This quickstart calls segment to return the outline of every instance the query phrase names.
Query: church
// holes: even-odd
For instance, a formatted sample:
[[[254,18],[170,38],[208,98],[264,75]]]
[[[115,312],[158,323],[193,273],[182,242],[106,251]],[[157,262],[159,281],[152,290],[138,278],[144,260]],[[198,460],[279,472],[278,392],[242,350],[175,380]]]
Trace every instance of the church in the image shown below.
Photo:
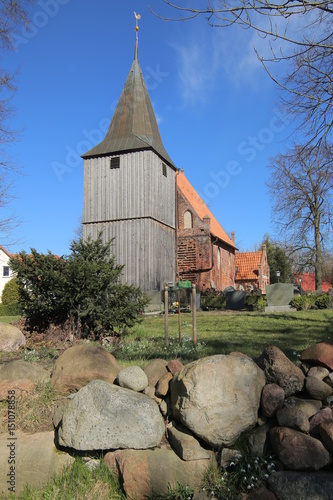
[[[83,155],[84,171],[83,238],[91,236],[94,240],[102,230],[104,241],[114,238],[112,250],[118,263],[124,265],[122,281],[139,287],[149,294],[161,291],[166,284],[181,280],[189,280],[201,290],[212,288],[220,290],[235,284],[236,269],[235,264],[236,247],[233,235],[229,236],[191,185],[184,172],[177,168],[163,145],[156,118],[140,66],[138,54],[138,36],[136,36],[134,58],[119,100],[104,140]]]

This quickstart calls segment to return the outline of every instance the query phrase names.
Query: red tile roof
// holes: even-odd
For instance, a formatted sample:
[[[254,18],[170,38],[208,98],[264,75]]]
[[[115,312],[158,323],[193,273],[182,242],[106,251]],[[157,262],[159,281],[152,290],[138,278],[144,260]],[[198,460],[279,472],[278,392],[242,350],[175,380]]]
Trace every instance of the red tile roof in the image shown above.
[[[218,237],[222,241],[226,243],[233,248],[236,248],[234,243],[225,231],[217,220],[204,202],[200,197],[188,180],[185,176],[184,172],[180,171],[176,176],[177,180],[177,185],[182,193],[186,198],[198,216],[202,219],[207,215],[210,219],[211,224],[210,229],[213,236]]]
[[[13,254],[9,252],[2,246],[0,246],[0,249],[9,257],[13,257],[17,254]]]
[[[303,272],[305,273],[297,274],[299,273],[294,273],[295,284],[299,285],[299,278],[301,278],[301,286],[302,290],[306,291],[310,291],[314,292],[315,290],[315,273],[307,272]],[[333,288],[332,284],[326,281],[322,281],[322,291],[328,293],[329,289]]]
[[[257,252],[246,252],[236,253],[235,264],[237,269],[236,280],[254,280],[258,279],[258,273],[259,265],[262,259],[262,250]]]

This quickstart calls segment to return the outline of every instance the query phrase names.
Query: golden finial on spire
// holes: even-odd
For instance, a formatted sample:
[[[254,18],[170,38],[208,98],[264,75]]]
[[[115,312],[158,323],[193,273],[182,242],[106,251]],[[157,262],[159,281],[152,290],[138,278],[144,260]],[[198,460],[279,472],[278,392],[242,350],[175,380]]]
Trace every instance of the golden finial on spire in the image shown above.
[[[142,19],[141,18],[141,15],[136,13],[135,11],[134,14],[136,19],[136,23],[135,30],[137,32],[139,31],[138,20]]]

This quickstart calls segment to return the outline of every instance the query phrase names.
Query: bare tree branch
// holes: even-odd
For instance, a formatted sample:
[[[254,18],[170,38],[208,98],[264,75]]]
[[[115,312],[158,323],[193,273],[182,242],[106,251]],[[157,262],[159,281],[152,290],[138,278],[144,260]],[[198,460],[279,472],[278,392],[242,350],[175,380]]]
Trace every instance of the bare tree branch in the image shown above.
[[[333,147],[324,141],[319,147],[312,147],[296,146],[285,154],[279,154],[270,161],[271,179],[268,186],[272,201],[272,209],[275,220],[279,225],[282,234],[291,242],[292,253],[299,253],[301,249],[308,262],[313,262],[315,268],[316,282],[316,289],[321,290],[322,278],[322,255],[323,245],[332,230],[332,220],[331,215],[332,211],[333,175]]]
[[[8,244],[7,240],[10,233],[16,228],[20,221],[18,217],[14,214],[10,215],[4,214],[4,210],[13,198],[12,190],[14,183],[14,179],[21,170],[9,153],[9,146],[17,141],[20,136],[20,132],[11,129],[9,122],[13,115],[14,111],[11,106],[11,102],[16,90],[15,82],[16,72],[11,73],[1,66],[0,69],[0,210],[0,238],[1,244]],[[0,0],[0,56],[2,51],[14,49],[13,37],[23,25],[27,25],[29,21],[27,9],[29,5],[34,3],[33,0]]]
[[[163,17],[150,8],[159,18],[166,20],[177,20],[186,21],[198,17],[204,17],[211,27],[226,28],[236,24],[244,29],[253,29],[262,38],[267,38],[271,54],[265,57],[255,49],[257,56],[269,76],[279,87],[282,93],[282,109],[287,109],[288,114],[294,116],[296,126],[306,133],[309,144],[319,144],[321,140],[329,137],[333,127],[333,68],[332,64],[333,52],[333,2],[325,0],[312,1],[302,0],[277,0],[273,2],[268,0],[209,0],[207,7],[197,9],[184,6],[185,1],[172,2],[168,0],[162,0],[163,3],[178,13],[178,17]],[[276,72],[276,64],[283,61],[291,64],[284,78]],[[295,28],[296,22],[300,25]]]

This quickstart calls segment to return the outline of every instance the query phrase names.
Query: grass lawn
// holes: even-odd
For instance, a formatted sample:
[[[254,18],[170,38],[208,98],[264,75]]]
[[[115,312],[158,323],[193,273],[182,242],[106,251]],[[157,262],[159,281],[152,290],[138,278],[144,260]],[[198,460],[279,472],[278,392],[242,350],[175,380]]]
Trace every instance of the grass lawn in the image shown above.
[[[169,315],[169,348],[165,350],[164,333],[164,316],[146,316],[140,324],[134,327],[122,341],[122,348],[120,352],[114,352],[120,361],[128,359],[144,362],[150,358],[161,357],[169,358],[177,355],[186,362],[200,357],[218,354],[227,354],[233,351],[239,351],[253,358],[257,358],[265,347],[273,344],[277,346],[291,359],[308,347],[323,340],[333,340],[333,309],[323,309],[285,313],[225,312],[197,312],[197,333],[198,347],[194,349],[191,341],[192,335],[192,314],[181,314],[181,325],[182,347],[178,341],[178,315]]]

